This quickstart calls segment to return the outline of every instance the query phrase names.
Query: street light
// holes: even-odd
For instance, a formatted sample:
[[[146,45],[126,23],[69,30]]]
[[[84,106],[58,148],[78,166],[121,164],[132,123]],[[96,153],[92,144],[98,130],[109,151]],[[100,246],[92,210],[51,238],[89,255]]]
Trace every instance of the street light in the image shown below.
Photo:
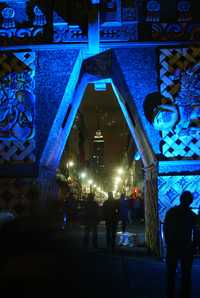
[[[74,166],[74,162],[73,161],[69,161],[67,164],[68,167],[73,167]]]
[[[80,175],[80,176],[82,179],[86,178],[87,174],[84,172],[83,171]]]
[[[123,167],[122,169],[121,167],[117,169],[117,173],[120,175],[124,173]]]
[[[119,176],[117,176],[113,179],[115,179],[115,184],[117,184],[122,181],[121,177]]]

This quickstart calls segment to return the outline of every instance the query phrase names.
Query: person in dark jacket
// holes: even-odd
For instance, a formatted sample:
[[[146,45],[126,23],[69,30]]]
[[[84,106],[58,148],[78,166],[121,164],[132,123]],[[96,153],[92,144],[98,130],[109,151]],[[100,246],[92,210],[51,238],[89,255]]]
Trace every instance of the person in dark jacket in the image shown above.
[[[76,220],[77,214],[77,210],[78,206],[77,205],[77,201],[74,196],[73,193],[70,192],[64,201],[64,223],[73,224]]]
[[[130,203],[128,199],[127,198],[123,192],[120,197],[119,204],[119,214],[122,225],[122,233],[125,233],[127,228],[127,226],[129,222],[129,215]]]
[[[193,200],[192,194],[188,191],[184,191],[180,197],[180,205],[172,208],[167,212],[164,223],[164,234],[167,247],[166,263],[167,271],[167,297],[172,298],[176,297],[176,271],[178,260],[181,264],[181,281],[180,298],[187,298],[191,297],[191,274],[193,258],[193,253],[195,245],[195,232],[197,220],[197,216],[189,207]]]
[[[112,191],[108,193],[108,198],[103,204],[103,217],[105,221],[106,227],[106,238],[107,248],[112,248],[113,251],[115,247],[116,234],[119,218],[119,206],[118,201],[114,199]]]
[[[83,243],[85,247],[88,247],[90,238],[90,234],[92,234],[92,240],[93,246],[94,248],[98,248],[98,226],[100,219],[100,211],[98,203],[95,201],[95,197],[93,193],[89,193],[89,194],[85,203],[84,210],[84,226],[85,226],[84,230],[84,234]]]

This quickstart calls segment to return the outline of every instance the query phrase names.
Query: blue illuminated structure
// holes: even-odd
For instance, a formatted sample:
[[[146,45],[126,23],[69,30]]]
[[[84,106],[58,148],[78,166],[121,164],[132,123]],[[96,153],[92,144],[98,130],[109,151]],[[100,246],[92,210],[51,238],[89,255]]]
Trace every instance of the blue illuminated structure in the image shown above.
[[[200,181],[200,176],[198,175],[176,175],[172,176],[168,175],[169,176],[159,176],[158,181],[158,195],[159,215],[160,221],[163,222],[166,214],[167,210],[173,206],[179,205],[180,201],[179,202],[180,195],[183,191],[187,190],[193,193],[194,201],[193,199],[193,203],[191,206],[195,213],[198,214],[199,209],[200,205],[200,193],[199,189]]]
[[[76,64],[69,80],[69,82],[55,119],[44,151],[41,160],[41,165],[50,168],[57,168],[68,137],[75,117],[88,83],[95,83],[98,81],[106,83],[111,83],[115,94],[129,128],[138,148],[144,164],[146,167],[154,163],[156,158],[155,157],[152,148],[145,135],[144,130],[141,124],[138,120],[139,118],[136,109],[132,109],[133,102],[129,96],[128,100],[123,94],[128,91],[126,85],[117,87],[118,86],[118,82],[113,75],[112,70],[113,70],[112,65],[118,62],[114,60],[110,65],[110,51],[101,53],[93,59],[93,57],[86,59],[81,66],[82,59],[80,55],[77,60]],[[118,72],[119,77],[120,79],[120,74]]]
[[[39,183],[43,202],[49,196],[57,197],[57,189],[55,174],[86,88],[89,83],[93,83],[98,88],[104,88],[107,83],[111,84],[144,166],[145,176],[145,200],[146,240],[150,249],[157,253],[159,229],[159,221],[162,221],[167,210],[176,204],[182,191],[189,190],[194,194],[193,208],[197,208],[199,204],[200,182],[200,133],[199,129],[200,99],[200,49],[195,45],[200,27],[200,22],[187,22],[185,13],[179,12],[179,18],[173,23],[168,24],[162,20],[162,6],[157,5],[155,12],[147,0],[144,9],[140,5],[140,1],[133,1],[128,7],[126,1],[113,1],[100,10],[98,1],[91,1],[90,6],[74,12],[71,16],[67,15],[67,5],[80,5],[78,0],[63,2],[64,8],[60,10],[55,9],[51,14],[41,0],[37,5],[27,0],[0,0],[3,4],[0,8],[0,61],[1,65],[0,74],[0,175],[14,178],[18,176],[31,177]],[[17,59],[21,59],[20,66],[25,65],[32,74],[24,80],[24,68],[18,69]],[[6,55],[17,56],[16,60],[6,59]],[[187,14],[192,15],[196,9],[192,8]],[[89,13],[89,24],[84,23]],[[30,58],[31,63],[26,65],[25,60]],[[2,69],[6,70],[6,75]]]

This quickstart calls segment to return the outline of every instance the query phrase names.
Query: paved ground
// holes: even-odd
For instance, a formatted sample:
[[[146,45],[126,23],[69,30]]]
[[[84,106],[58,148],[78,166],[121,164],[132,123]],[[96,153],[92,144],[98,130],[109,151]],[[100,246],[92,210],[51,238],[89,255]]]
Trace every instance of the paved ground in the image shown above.
[[[88,298],[93,297],[138,298],[158,298],[165,297],[165,264],[160,260],[148,255],[144,246],[132,247],[117,247],[115,254],[105,248],[105,242],[104,238],[105,232],[104,227],[102,224],[99,231],[100,239],[100,247],[97,251],[90,247],[88,251],[84,251],[81,246],[82,229],[78,228],[68,229],[64,231],[57,230],[55,231],[43,230],[35,228],[30,233],[30,229],[26,232],[19,229],[12,234],[8,228],[5,235],[1,234],[2,243],[6,243],[4,250],[1,255],[1,267],[0,274],[1,292],[6,291],[5,297],[9,297],[9,294],[20,295],[20,297],[50,296],[63,297],[63,294],[70,297],[84,297]],[[200,285],[199,281],[200,271],[200,260],[196,257],[193,267],[193,294],[192,298],[200,298]],[[130,228],[130,232],[138,232],[142,238],[142,233],[143,229],[141,225]],[[178,269],[177,276],[178,284],[180,280],[180,274]]]

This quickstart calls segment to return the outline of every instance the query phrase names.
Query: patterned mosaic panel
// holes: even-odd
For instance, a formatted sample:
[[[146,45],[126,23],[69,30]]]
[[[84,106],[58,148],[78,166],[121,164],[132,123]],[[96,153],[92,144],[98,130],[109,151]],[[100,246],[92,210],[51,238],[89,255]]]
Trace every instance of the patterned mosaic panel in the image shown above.
[[[169,98],[176,107],[180,118],[173,129],[167,130],[163,130],[162,133],[161,150],[164,156],[169,157],[183,157],[198,158],[200,155],[200,131],[199,126],[200,104],[200,87],[199,83],[200,79],[200,48],[182,48],[160,49],[160,92],[164,97]]]
[[[35,134],[34,124],[35,102],[35,96],[34,92],[35,86],[34,78],[35,74],[35,54],[27,52],[21,52],[17,53],[0,53],[0,164],[7,162],[17,163],[20,162],[35,162],[35,155],[34,151],[35,147],[35,142],[34,138]]]
[[[1,178],[0,181],[0,209],[5,210],[9,210],[14,213],[14,214],[23,216],[24,215],[26,216],[31,214],[31,212],[34,212],[34,208],[37,206],[39,197],[38,198],[39,192],[39,186],[37,180],[34,178]]]
[[[194,198],[193,202],[191,206],[196,214],[197,213],[200,207],[200,175],[195,175],[197,176],[162,176],[158,177],[158,202],[159,214],[159,218],[163,223],[165,216],[165,215],[168,209],[176,205],[179,205],[179,199],[180,195],[183,191],[188,190],[192,192]]]

